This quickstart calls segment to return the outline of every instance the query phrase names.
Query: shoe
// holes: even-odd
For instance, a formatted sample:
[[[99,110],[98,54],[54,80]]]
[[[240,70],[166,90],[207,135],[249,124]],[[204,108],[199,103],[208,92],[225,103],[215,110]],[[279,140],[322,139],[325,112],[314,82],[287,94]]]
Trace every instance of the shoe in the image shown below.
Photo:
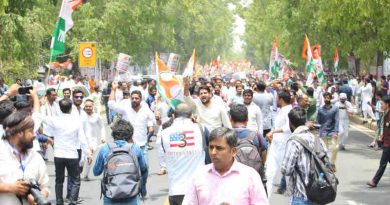
[[[367,147],[372,148],[374,148],[374,145],[373,144],[369,144],[368,146],[367,144]]]
[[[370,188],[375,188],[377,185],[371,180],[366,183]]]
[[[161,169],[160,170],[157,174],[158,175],[163,175],[167,174],[167,170],[163,168]]]
[[[148,150],[152,150],[154,147],[149,145],[146,145]]]
[[[279,194],[283,195],[286,191],[286,189],[284,188],[278,188],[276,192],[278,194]]]
[[[78,201],[75,203],[80,204],[85,200],[79,197],[77,200]]]

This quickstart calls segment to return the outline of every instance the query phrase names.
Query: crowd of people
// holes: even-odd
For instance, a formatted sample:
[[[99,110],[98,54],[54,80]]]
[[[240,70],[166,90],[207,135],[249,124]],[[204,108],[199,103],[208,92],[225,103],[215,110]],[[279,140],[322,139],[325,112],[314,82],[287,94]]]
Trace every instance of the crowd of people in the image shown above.
[[[337,152],[348,149],[348,142],[350,118],[353,114],[363,115],[363,124],[377,123],[377,136],[368,147],[383,151],[379,169],[372,180],[366,185],[376,188],[390,158],[390,115],[388,111],[390,104],[390,75],[378,81],[371,75],[328,75],[326,83],[316,81],[307,86],[304,78],[296,75],[287,80],[267,78],[248,74],[243,78],[230,78],[218,74],[212,77],[183,78],[183,102],[175,107],[170,106],[157,92],[156,81],[150,78],[131,82],[103,81],[97,83],[93,76],[88,78],[77,76],[49,78],[49,84],[58,86],[44,88],[44,96],[38,95],[38,87],[42,87],[42,81],[19,81],[9,86],[0,77],[0,163],[9,168],[0,170],[0,204],[34,203],[36,196],[31,194],[31,181],[36,182],[43,198],[47,197],[49,179],[45,163],[48,159],[47,150],[50,145],[54,149],[55,191],[56,204],[77,204],[83,201],[79,196],[82,179],[88,180],[91,169],[95,177],[103,174],[102,181],[103,204],[139,204],[148,194],[146,186],[148,182],[149,150],[156,148],[160,167],[159,175],[169,175],[169,204],[268,204],[278,175],[282,176],[276,194],[288,193],[291,197],[291,204],[322,204],[308,193],[308,187],[314,180],[311,171],[313,164],[311,148],[325,152],[325,166],[330,173],[337,172]],[[26,95],[20,95],[20,88],[33,86]],[[66,170],[68,178],[65,200],[63,190]],[[106,129],[111,129],[112,143],[106,135]],[[151,139],[156,135],[156,143],[152,146]],[[327,178],[332,187],[338,185]],[[100,117],[104,110],[106,119]]]

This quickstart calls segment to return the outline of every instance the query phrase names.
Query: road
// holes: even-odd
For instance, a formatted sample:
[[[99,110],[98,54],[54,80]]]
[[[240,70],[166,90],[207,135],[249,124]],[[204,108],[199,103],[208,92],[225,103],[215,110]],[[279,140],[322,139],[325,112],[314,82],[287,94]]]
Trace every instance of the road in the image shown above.
[[[350,136],[347,142],[347,151],[339,152],[337,164],[337,176],[339,180],[338,193],[336,201],[331,204],[340,205],[369,205],[373,204],[380,205],[390,204],[390,173],[389,168],[385,173],[378,187],[374,189],[367,188],[366,182],[374,176],[375,172],[379,165],[379,160],[382,152],[373,150],[367,148],[367,144],[371,142],[374,132],[360,125],[352,124],[350,130]],[[167,198],[168,190],[168,183],[167,176],[158,176],[157,173],[159,170],[156,148],[149,152],[150,169],[147,187],[148,191],[148,195],[143,204],[152,205],[162,205]],[[100,197],[100,177],[94,177],[91,172],[90,177],[92,181],[82,181],[81,186],[80,197],[85,200],[82,204],[92,205],[102,204]],[[53,158],[51,154],[47,163],[50,180],[50,187],[51,193],[49,197],[53,204],[55,204],[55,195],[54,186],[55,176]],[[288,204],[289,200],[289,196],[276,194],[274,189],[269,202],[276,205],[283,204]],[[108,140],[112,141],[109,129],[106,131]]]

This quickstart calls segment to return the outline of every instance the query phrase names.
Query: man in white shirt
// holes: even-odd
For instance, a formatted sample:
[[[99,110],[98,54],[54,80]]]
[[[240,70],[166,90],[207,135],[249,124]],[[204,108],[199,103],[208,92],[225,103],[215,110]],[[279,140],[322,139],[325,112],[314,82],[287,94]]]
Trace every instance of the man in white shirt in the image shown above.
[[[264,137],[269,131],[270,133],[272,126],[272,108],[274,103],[274,99],[272,95],[272,94],[265,92],[266,86],[265,82],[260,82],[256,84],[256,91],[253,95],[253,101],[260,109],[262,113],[263,119],[263,130],[262,132]]]
[[[345,142],[347,139],[349,135],[349,126],[350,122],[349,121],[349,117],[352,116],[353,112],[353,108],[352,104],[348,101],[347,100],[347,95],[344,93],[340,93],[340,97],[338,102],[335,103],[335,106],[338,107],[339,111],[339,140],[339,150],[345,150]]]
[[[172,125],[161,132],[161,146],[159,146],[160,152],[163,153],[168,172],[169,184],[169,201],[171,205],[181,205],[190,180],[193,176],[197,169],[205,164],[205,139],[203,139],[202,133],[209,133],[199,130],[204,128],[198,125],[192,121],[192,109],[187,104],[183,103],[176,107],[174,114],[174,121]]]
[[[99,114],[95,112],[94,111],[94,103],[91,99],[87,99],[84,104],[84,108],[85,114],[81,116],[83,116],[83,128],[90,148],[93,155],[96,151],[98,146],[98,141],[100,141],[100,143],[105,143],[105,130],[103,122]],[[82,178],[87,181],[89,180],[88,175],[90,171],[91,167],[89,163],[85,162],[83,171]]]
[[[210,89],[206,86],[201,86],[199,89],[199,99],[192,99],[189,92],[189,78],[185,77],[184,80],[184,101],[194,110],[199,120],[199,122],[206,126],[207,130],[212,130],[218,127],[226,127],[231,128],[232,126],[224,106],[219,104],[212,100],[212,94]]]
[[[34,199],[29,192],[30,181],[35,181],[41,189],[41,193],[43,197],[47,198],[49,193],[48,188],[49,179],[45,163],[39,154],[32,149],[35,136],[34,127],[34,121],[29,113],[25,112],[14,112],[6,118],[3,122],[6,129],[6,134],[0,141],[0,163],[2,167],[0,170],[0,204],[28,204],[26,203],[34,204]]]
[[[68,171],[68,175],[72,180],[73,184],[71,187],[70,198],[69,196],[70,204],[75,205],[77,202],[79,193],[80,185],[79,154],[77,150],[81,148],[82,152],[87,156],[88,163],[92,162],[91,152],[87,143],[87,142],[80,117],[71,114],[72,110],[72,100],[64,98],[59,103],[63,115],[55,117],[43,117],[43,123],[50,127],[56,134],[54,141],[54,159],[56,178],[55,186],[56,196],[56,204],[64,204],[63,197],[63,185],[65,174],[65,167]]]
[[[275,127],[273,131],[269,132],[266,136],[267,140],[272,142],[269,148],[267,156],[266,165],[266,169],[267,185],[266,183],[268,193],[268,197],[270,197],[273,190],[272,191],[274,177],[280,168],[283,160],[285,148],[288,140],[291,134],[291,131],[289,125],[289,121],[288,114],[292,108],[291,103],[290,105],[291,97],[289,91],[283,89],[278,91],[277,97],[276,99],[277,103],[280,108],[275,118]]]
[[[131,92],[130,99],[125,99],[119,102],[116,101],[116,92],[118,85],[114,82],[112,86],[112,91],[109,98],[108,105],[109,108],[122,115],[122,119],[123,119],[131,123],[134,128],[134,133],[133,137],[134,143],[140,147],[143,151],[144,157],[147,165],[148,163],[148,150],[146,146],[148,133],[153,133],[153,126],[157,123],[154,115],[148,106],[145,102],[141,103],[142,99],[142,95],[140,91],[136,90]]]
[[[243,104],[243,97],[242,93],[244,88],[244,86],[240,84],[239,84],[235,86],[235,90],[236,92],[235,94],[231,94],[229,97],[228,102],[228,106],[230,106],[234,104]]]
[[[262,113],[260,109],[257,105],[253,103],[253,91],[249,89],[247,89],[243,91],[244,103],[248,110],[248,117],[247,128],[260,134],[263,135],[263,117]]]

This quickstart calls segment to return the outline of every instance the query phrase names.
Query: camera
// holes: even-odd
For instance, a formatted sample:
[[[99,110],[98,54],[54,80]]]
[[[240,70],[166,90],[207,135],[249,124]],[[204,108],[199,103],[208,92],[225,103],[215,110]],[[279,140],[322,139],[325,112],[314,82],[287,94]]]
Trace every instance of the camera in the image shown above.
[[[31,194],[34,198],[35,203],[38,205],[51,205],[51,201],[50,203],[46,198],[42,196],[40,188],[36,181],[34,179],[30,179],[29,182],[29,194]]]
[[[29,87],[21,87],[18,89],[18,93],[21,95],[25,95],[30,93],[30,90],[33,90],[33,87],[31,86],[27,86]]]

